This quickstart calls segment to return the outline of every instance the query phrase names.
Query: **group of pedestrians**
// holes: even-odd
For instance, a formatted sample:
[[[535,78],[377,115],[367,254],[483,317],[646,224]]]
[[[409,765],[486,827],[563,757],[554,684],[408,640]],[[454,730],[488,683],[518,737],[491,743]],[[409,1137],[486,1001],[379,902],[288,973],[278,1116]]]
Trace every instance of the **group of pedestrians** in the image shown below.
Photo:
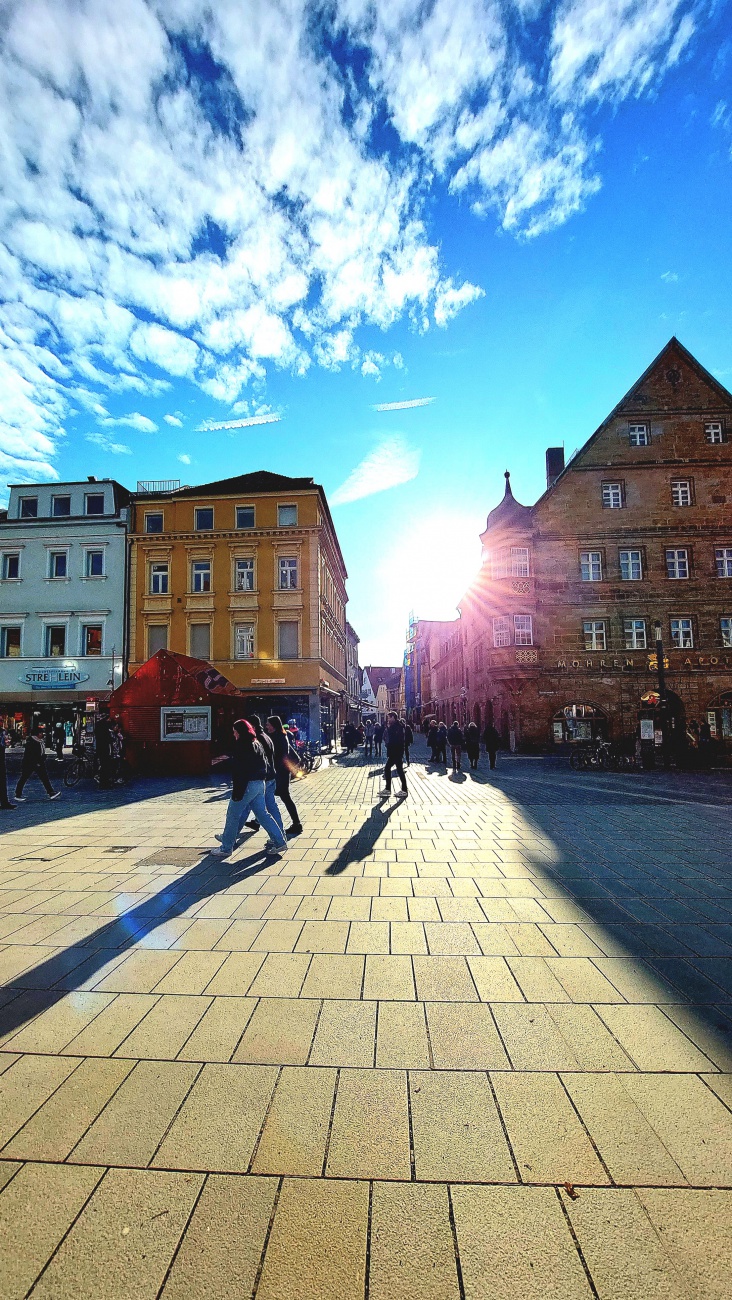
[[[429,724],[426,740],[431,753],[433,763],[441,763],[447,766],[447,747],[450,746],[451,767],[453,772],[461,771],[462,755],[464,751],[468,759],[471,770],[477,770],[480,752],[481,735],[478,726],[472,721],[462,728],[456,718],[448,728],[445,723],[433,719]],[[489,758],[491,770],[495,769],[497,753],[500,742],[500,735],[492,724],[487,724],[482,734],[482,740]]]
[[[296,806],[290,794],[290,776],[300,763],[280,717],[268,717],[265,727],[257,714],[233,723],[233,742],[230,753],[215,759],[214,763],[228,762],[231,770],[232,788],[223,832],[215,837],[221,844],[215,855],[225,859],[234,851],[240,831],[244,826],[254,831],[262,827],[270,836],[264,847],[265,853],[280,854],[287,850],[289,839],[302,833],[302,826]],[[291,819],[291,826],[285,831],[277,799],[283,803]],[[246,820],[250,812],[254,814],[255,821]]]

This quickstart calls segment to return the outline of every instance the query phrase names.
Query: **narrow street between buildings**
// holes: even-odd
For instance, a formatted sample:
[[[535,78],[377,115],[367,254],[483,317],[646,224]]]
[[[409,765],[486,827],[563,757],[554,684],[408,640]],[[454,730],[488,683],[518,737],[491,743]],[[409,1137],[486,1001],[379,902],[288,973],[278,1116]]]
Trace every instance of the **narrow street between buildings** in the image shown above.
[[[3,815],[0,872],[0,1296],[41,1300],[195,1300],[505,1300],[636,1300],[723,1300],[732,1270],[732,888],[728,776],[574,774],[557,760],[510,758],[453,776],[429,764],[421,737],[413,749],[408,798],[379,800],[380,769],[360,754],[335,760],[294,787],[305,830],[281,858],[264,858],[264,833],[247,834],[229,861],[212,857],[229,792],[217,779],[154,779],[104,793],[83,785],[53,804],[29,787],[27,804]]]

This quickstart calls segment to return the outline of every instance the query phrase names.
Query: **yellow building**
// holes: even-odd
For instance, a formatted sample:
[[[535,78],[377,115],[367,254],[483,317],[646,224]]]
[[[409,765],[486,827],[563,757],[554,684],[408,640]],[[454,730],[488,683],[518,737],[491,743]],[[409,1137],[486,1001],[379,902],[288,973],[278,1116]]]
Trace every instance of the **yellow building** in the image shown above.
[[[130,544],[130,673],[162,648],[205,660],[251,696],[253,710],[297,718],[315,740],[324,726],[333,734],[345,716],[347,688],[345,614],[347,573],[323,489],[310,478],[294,478],[261,471],[199,486],[161,490],[155,483],[135,497]]]

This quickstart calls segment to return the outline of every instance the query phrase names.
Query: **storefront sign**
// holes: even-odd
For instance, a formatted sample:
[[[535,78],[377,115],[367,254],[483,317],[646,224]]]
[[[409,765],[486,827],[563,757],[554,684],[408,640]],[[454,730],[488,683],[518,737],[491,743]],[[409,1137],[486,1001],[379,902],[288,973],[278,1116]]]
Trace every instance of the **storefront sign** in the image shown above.
[[[211,706],[186,706],[174,707],[162,706],[160,712],[160,741],[211,741]]]
[[[275,685],[285,684],[286,679],[252,679],[251,685]]]
[[[23,685],[28,686],[33,690],[75,690],[79,684],[89,680],[89,673],[80,671],[75,663],[69,662],[59,667],[32,666],[19,675],[18,679]]]
[[[584,657],[564,658],[556,660],[556,668],[564,670],[626,670],[635,669],[639,671],[652,672],[658,671],[656,655],[643,657],[637,656],[625,656],[609,658]],[[713,669],[721,666],[728,667],[732,666],[732,655],[715,655],[701,656],[669,659],[664,655],[664,666],[672,671],[686,671],[692,669]]]

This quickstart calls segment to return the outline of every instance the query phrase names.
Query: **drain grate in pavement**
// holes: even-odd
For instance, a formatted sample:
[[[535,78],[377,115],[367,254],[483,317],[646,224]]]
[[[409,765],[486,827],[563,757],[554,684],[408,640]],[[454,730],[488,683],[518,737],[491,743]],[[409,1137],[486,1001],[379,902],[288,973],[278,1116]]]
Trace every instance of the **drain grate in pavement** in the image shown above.
[[[149,867],[178,867],[183,868],[195,865],[207,853],[206,849],[165,848],[153,853],[148,857],[136,863],[137,870]]]

